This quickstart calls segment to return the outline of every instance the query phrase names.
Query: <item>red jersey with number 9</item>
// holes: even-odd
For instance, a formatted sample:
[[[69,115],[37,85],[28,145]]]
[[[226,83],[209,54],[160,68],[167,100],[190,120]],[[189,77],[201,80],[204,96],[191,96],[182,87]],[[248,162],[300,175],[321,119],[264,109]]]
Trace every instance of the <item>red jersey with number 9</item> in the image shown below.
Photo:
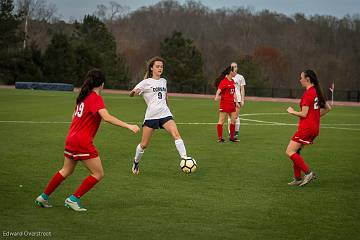
[[[96,93],[97,92],[92,91],[81,103],[77,104],[74,113],[73,118],[66,140],[66,144],[65,149],[70,151],[83,152],[87,152],[96,148],[93,145],[93,140],[96,134],[99,127],[101,121],[101,117],[98,112],[100,109],[104,109],[105,105],[103,100],[101,96]]]
[[[307,116],[304,118],[300,117],[299,124],[298,128],[299,130],[310,129],[318,132],[319,131],[320,123],[320,108],[318,104],[318,98],[317,93],[315,87],[310,87],[310,88],[306,90],[301,99],[300,104],[300,109],[304,106],[308,106],[309,108]]]

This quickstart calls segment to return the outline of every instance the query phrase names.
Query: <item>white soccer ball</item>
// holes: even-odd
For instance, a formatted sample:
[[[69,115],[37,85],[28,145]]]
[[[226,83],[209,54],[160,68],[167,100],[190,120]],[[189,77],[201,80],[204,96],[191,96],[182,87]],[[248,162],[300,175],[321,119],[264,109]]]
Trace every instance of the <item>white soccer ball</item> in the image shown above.
[[[191,173],[195,172],[197,167],[197,163],[196,163],[195,159],[192,158],[192,157],[188,157],[185,159],[181,159],[180,163],[180,167],[183,172],[188,174]]]

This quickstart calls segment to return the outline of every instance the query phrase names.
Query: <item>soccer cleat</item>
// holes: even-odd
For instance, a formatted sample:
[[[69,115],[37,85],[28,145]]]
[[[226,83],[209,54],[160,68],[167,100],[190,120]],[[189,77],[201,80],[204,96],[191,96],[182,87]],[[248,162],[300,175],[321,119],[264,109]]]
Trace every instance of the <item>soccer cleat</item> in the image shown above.
[[[303,180],[301,184],[299,184],[299,186],[303,186],[307,184],[312,180],[316,178],[316,177],[314,172],[310,172],[310,173],[305,175]]]
[[[87,211],[87,209],[83,208],[80,203],[80,200],[74,201],[71,200],[69,196],[68,199],[67,197],[64,204],[65,206],[66,207],[75,211]]]
[[[286,183],[290,186],[298,186],[304,181],[302,179],[300,180],[293,179],[293,181],[288,183]]]
[[[132,173],[136,175],[138,175],[140,170],[139,169],[139,162],[135,162],[134,160],[132,168]]]
[[[220,143],[225,143],[225,141],[222,137],[220,140],[219,138],[217,142]]]
[[[44,199],[40,194],[35,200],[35,203],[39,206],[43,208],[49,208],[53,207],[49,202],[49,201]]]
[[[229,141],[233,142],[237,142],[236,143],[240,141],[236,138],[232,138],[234,139],[229,139]]]
[[[237,131],[235,131],[234,136],[236,138],[238,138],[239,134],[239,132]]]

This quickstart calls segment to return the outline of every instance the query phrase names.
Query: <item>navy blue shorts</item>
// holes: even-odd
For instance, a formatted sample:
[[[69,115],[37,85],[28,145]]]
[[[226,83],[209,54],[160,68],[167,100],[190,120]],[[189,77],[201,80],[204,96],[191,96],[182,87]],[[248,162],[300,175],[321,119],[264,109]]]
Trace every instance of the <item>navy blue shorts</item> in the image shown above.
[[[144,127],[145,126],[150,127],[148,128],[159,129],[159,128],[163,129],[163,125],[170,120],[173,120],[173,118],[172,116],[168,116],[168,117],[158,119],[154,119],[146,120],[145,121],[142,126]]]

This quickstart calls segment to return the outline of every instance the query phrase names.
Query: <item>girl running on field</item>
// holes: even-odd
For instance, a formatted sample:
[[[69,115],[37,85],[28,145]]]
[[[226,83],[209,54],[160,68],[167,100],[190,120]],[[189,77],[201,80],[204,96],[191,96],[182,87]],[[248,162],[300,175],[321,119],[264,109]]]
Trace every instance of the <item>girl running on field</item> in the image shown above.
[[[312,144],[314,139],[318,136],[320,125],[320,118],[330,111],[331,107],[327,104],[320,84],[314,71],[309,70],[300,73],[300,83],[306,90],[303,95],[300,102],[300,111],[295,111],[292,107],[288,107],[287,112],[299,118],[298,130],[295,133],[287,146],[286,153],[293,162],[294,180],[287,185],[303,186],[315,178],[315,174],[308,166],[300,155],[300,151],[304,145]],[[304,172],[304,178],[302,178],[302,172]]]
[[[90,175],[86,177],[80,186],[76,189],[74,193],[65,199],[65,206],[76,211],[86,211],[87,209],[83,208],[80,203],[80,198],[105,176],[102,165],[97,149],[93,144],[93,140],[97,132],[102,119],[114,125],[128,129],[135,133],[139,132],[139,127],[135,125],[131,125],[124,122],[109,114],[106,108],[100,93],[104,86],[105,76],[99,69],[93,69],[88,72],[79,94],[76,100],[76,106],[72,118],[72,122],[66,140],[64,154],[65,157],[63,166],[53,177],[48,184],[43,193],[36,198],[35,203],[42,207],[47,208],[52,207],[48,199],[51,194],[62,182],[66,178],[72,174],[78,162],[81,161],[89,171]]]

